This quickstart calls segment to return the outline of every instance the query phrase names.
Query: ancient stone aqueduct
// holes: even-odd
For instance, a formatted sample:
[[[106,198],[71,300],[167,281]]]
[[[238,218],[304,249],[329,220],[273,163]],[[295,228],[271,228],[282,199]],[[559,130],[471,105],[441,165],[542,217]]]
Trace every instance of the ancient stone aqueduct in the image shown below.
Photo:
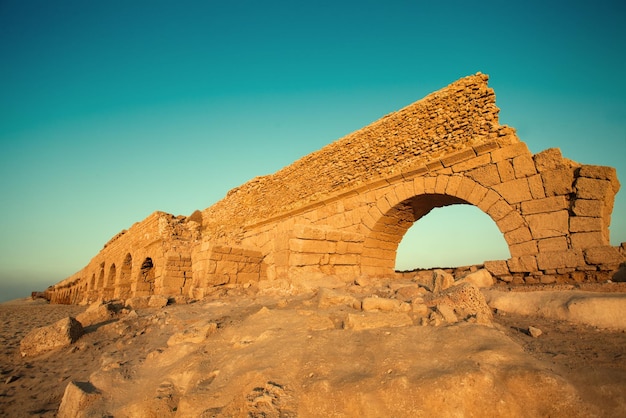
[[[517,283],[551,283],[557,280],[602,281],[623,261],[623,254],[609,243],[609,228],[614,198],[620,187],[614,168],[579,164],[562,157],[559,149],[548,149],[533,156],[511,128],[499,125],[494,91],[487,85],[488,76],[479,73],[460,80],[309,155],[271,175],[256,178],[230,192],[215,205],[186,217],[156,212],[113,237],[84,269],[46,290],[47,299],[57,303],[77,303],[152,294],[201,298],[217,286],[279,280],[286,282],[333,275],[349,281],[359,276],[393,276],[398,243],[411,225],[434,208],[457,204],[472,204],[492,218],[505,238],[511,256],[508,260],[486,261],[484,265],[497,279]]]

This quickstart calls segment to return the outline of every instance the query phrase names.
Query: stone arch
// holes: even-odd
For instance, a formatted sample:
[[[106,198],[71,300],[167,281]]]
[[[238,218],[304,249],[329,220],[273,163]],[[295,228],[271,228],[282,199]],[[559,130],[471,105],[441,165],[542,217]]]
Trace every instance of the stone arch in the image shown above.
[[[130,253],[127,253],[121,265],[120,272],[116,282],[114,296],[118,298],[124,299],[130,296],[131,285],[132,275],[132,257]]]
[[[117,272],[115,263],[112,263],[109,268],[109,272],[104,283],[103,288],[103,299],[109,299],[113,298],[114,290],[114,284],[115,286]]]
[[[145,296],[154,294],[155,278],[155,266],[152,257],[146,257],[142,263],[135,282],[135,287],[133,291],[135,296]]]
[[[100,263],[100,268],[98,276],[96,283],[96,286],[94,290],[99,293],[101,293],[103,288],[104,288],[105,270],[105,262]]]
[[[364,240],[361,261],[361,273],[371,275],[388,275],[394,272],[396,253],[398,246],[408,229],[418,220],[435,208],[458,204],[467,204],[476,206],[493,220],[504,237],[512,256],[516,253],[514,246],[520,242],[532,239],[526,220],[496,192],[462,175],[440,175],[429,177],[421,177],[411,181],[400,182],[393,185],[371,206],[364,224],[369,231]]]

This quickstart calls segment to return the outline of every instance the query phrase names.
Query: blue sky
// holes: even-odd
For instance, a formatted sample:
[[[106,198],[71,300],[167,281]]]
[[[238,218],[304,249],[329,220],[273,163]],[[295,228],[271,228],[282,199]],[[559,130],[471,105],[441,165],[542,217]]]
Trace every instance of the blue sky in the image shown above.
[[[0,301],[27,294],[31,289],[42,289],[81,269],[113,235],[157,210],[186,215],[219,201],[227,191],[258,175],[270,174],[307,154],[427,95],[462,77],[479,71],[489,74],[501,110],[500,122],[518,128],[518,135],[534,153],[550,147],[560,147],[564,156],[582,163],[615,166],[622,183],[626,184],[626,5],[619,1],[433,2],[411,1],[222,2],[204,1],[71,1],[1,0],[0,15]],[[509,256],[491,220],[471,206],[440,209],[416,223],[402,244],[398,262],[402,267],[468,263]],[[618,193],[610,232],[614,245],[626,240],[626,191]]]

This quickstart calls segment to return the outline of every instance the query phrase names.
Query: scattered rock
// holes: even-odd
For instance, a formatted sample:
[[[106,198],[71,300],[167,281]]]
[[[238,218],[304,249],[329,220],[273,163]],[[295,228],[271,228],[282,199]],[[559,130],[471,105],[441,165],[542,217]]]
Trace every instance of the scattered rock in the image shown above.
[[[68,384],[65,390],[57,415],[58,418],[79,418],[93,416],[88,411],[92,408],[93,404],[100,400],[101,396],[100,392],[89,382],[81,382],[73,381]]]
[[[444,271],[440,269],[435,269],[432,273],[432,284],[431,291],[434,293],[438,293],[447,289],[454,285],[454,278],[451,274]]]
[[[45,352],[59,348],[66,347],[77,341],[83,335],[84,331],[81,323],[71,316],[58,321],[50,326],[42,327],[34,329],[23,338],[20,343],[20,352],[23,357],[30,356],[35,356]]]
[[[120,312],[123,306],[120,302],[95,302],[88,307],[87,310],[77,316],[76,319],[85,327],[112,319]]]
[[[455,313],[454,314],[454,310],[450,305],[443,303],[442,304],[438,304],[436,307],[438,313],[440,313],[444,320],[449,323],[454,323],[458,322],[458,319]]]
[[[369,313],[355,314],[349,313],[344,324],[344,329],[363,330],[387,327],[403,327],[412,325],[412,320],[406,313],[396,312],[367,312]]]
[[[317,295],[319,308],[327,308],[332,306],[345,305],[352,307],[356,309],[360,309],[360,302],[354,297],[343,292],[337,290],[326,288],[320,288]]]
[[[485,269],[481,269],[467,275],[455,283],[457,285],[464,283],[469,283],[479,288],[488,288],[494,286],[494,281],[493,277],[489,271]]]
[[[407,304],[395,299],[382,298],[378,297],[369,297],[362,300],[362,310],[367,312],[376,311],[383,311],[390,312],[392,311],[407,312],[412,308]]]
[[[538,338],[543,333],[542,330],[533,326],[529,326],[528,329],[528,334],[534,338]]]
[[[174,334],[168,339],[167,344],[169,346],[185,343],[194,343],[196,344],[205,341],[207,337],[217,331],[217,324],[213,322],[207,324],[199,326],[193,326],[181,332]]]
[[[423,287],[416,285],[410,285],[401,287],[396,290],[396,299],[406,302],[412,302],[416,298],[420,298],[427,292]]]
[[[148,307],[155,308],[160,308],[164,307],[169,303],[169,299],[167,296],[159,295],[153,295],[149,297],[148,306]]]
[[[469,283],[464,283],[452,287],[434,296],[430,303],[431,306],[436,306],[444,303],[453,308],[458,318],[465,320],[471,318],[475,318],[476,322],[484,324],[490,324],[493,318],[492,312],[483,295],[477,287]]]

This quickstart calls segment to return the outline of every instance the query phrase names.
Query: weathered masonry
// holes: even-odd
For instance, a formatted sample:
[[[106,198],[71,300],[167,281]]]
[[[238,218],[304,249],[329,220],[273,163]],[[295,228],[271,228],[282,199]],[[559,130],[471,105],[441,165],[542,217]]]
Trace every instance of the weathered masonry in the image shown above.
[[[434,208],[457,204],[473,204],[493,219],[507,242],[511,259],[485,262],[485,267],[501,280],[533,283],[556,275],[578,281],[603,280],[625,260],[623,254],[609,243],[609,229],[614,198],[620,187],[614,168],[579,164],[562,157],[559,149],[548,149],[533,156],[510,127],[499,125],[494,91],[487,85],[488,76],[479,73],[462,79],[299,160],[272,175],[257,178],[229,192],[223,200],[186,218],[157,212],[114,237],[83,270],[47,290],[48,297],[54,302],[69,303],[154,294],[201,297],[217,285],[274,280],[303,280],[331,275],[350,280],[362,275],[393,276],[397,246],[410,226]]]

